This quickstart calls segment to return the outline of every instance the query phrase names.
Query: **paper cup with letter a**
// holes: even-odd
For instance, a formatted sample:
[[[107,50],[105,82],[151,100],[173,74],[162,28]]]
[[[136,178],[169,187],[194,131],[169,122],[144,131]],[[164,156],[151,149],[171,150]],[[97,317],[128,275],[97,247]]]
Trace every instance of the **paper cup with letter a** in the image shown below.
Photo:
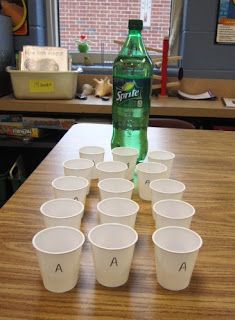
[[[40,270],[44,286],[47,290],[59,293],[68,291],[74,288],[78,281],[81,249],[85,240],[83,233],[79,230],[72,227],[60,226],[47,228],[40,231],[33,237],[32,244],[36,251]]]
[[[158,283],[164,288],[177,291],[185,289],[189,285],[194,267],[196,262],[199,250],[202,245],[202,238],[195,232],[186,228],[175,226],[170,226],[158,229],[153,234],[152,239],[154,243],[157,279]]]
[[[93,258],[95,268],[96,280],[102,285],[108,287],[117,287],[125,284],[128,280],[136,241],[137,243],[138,237],[137,232],[132,228],[126,225],[115,223],[100,224],[89,231],[88,238],[92,246]]]

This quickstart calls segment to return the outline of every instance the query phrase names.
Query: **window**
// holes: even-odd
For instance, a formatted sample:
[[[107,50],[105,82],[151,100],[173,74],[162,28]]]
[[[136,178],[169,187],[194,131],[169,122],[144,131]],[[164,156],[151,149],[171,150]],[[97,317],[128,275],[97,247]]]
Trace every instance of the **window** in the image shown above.
[[[113,53],[117,54],[120,48],[117,44],[114,44],[114,40],[125,40],[128,29],[128,19],[140,19],[140,13],[141,3],[151,3],[151,10],[150,15],[151,23],[151,27],[145,27],[142,33],[145,45],[149,47],[162,48],[162,40],[164,36],[169,34],[170,18],[171,4],[171,0],[154,0],[150,1],[144,0],[86,0],[58,0],[59,9],[60,41],[60,45],[67,48],[73,52],[77,51],[76,41],[82,33],[87,35],[90,45],[90,53]]]

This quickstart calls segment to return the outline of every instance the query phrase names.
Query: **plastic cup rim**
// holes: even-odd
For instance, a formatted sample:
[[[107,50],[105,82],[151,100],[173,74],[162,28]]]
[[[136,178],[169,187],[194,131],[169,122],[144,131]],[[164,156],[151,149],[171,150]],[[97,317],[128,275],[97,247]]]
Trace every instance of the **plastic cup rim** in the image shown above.
[[[154,210],[155,215],[158,215],[162,217],[174,220],[183,220],[192,217],[195,213],[195,208],[189,203],[185,201],[178,199],[163,199],[154,203],[153,208],[153,212]],[[156,206],[159,202],[160,203],[166,202],[169,201],[181,203],[185,204],[192,209],[192,213],[186,216],[182,217],[172,217],[162,214],[164,213],[158,212],[156,210]]]
[[[162,173],[167,171],[168,169],[166,165],[161,163],[156,162],[152,162],[152,161],[150,162],[146,162],[138,163],[136,166],[136,170],[140,172],[147,173],[151,173],[149,174],[154,173],[152,174],[158,173]],[[147,170],[143,170],[142,167],[140,171],[139,167],[146,165],[144,164],[150,164],[148,163],[156,165],[160,165],[164,167],[165,168],[160,171],[151,171],[151,172]]]
[[[118,223],[106,223],[98,225],[97,225],[90,230],[88,234],[88,239],[91,244],[98,248],[109,251],[114,251],[123,250],[129,248],[134,245],[138,240],[138,234],[135,229],[127,225],[122,224]],[[105,226],[108,225],[115,225],[120,226],[127,229],[131,230],[135,235],[135,239],[129,244],[128,245],[116,248],[111,248],[99,245],[96,244],[91,238],[91,233],[96,229],[103,228],[101,227]]]
[[[134,189],[134,183],[129,180],[122,178],[106,178],[108,179],[104,179],[98,182],[98,188],[104,191],[114,193],[126,192],[130,191]],[[115,181],[119,180],[120,182],[120,180],[124,181],[129,184],[129,188],[125,187],[127,188],[122,190],[116,191],[111,191],[106,188],[105,189],[102,185],[102,183],[107,180],[111,180]]]
[[[172,194],[184,192],[186,188],[185,184],[183,182],[173,179],[167,178],[164,178],[160,179],[156,179],[150,182],[149,186],[151,190],[159,192],[163,194]],[[155,188],[152,187],[152,186],[155,182],[156,181],[173,181],[179,184],[180,186],[181,184],[182,189],[177,191],[178,192],[172,191],[166,191],[168,192],[160,190],[159,190]]]
[[[69,159],[64,161],[63,163],[63,167],[67,169],[78,170],[76,169],[81,170],[89,169],[95,166],[94,165],[94,164],[92,160],[84,158],[72,158],[74,159]],[[83,162],[87,161],[85,162],[90,163],[90,166],[88,166],[84,168],[77,168],[71,167],[66,165],[67,162],[72,161],[76,161],[74,160],[78,161],[76,160],[82,160]]]
[[[91,145],[86,145],[88,146],[84,146],[79,148],[79,152],[84,153],[82,154],[93,155],[103,154],[105,153],[105,149],[103,147],[99,146]],[[81,150],[86,148],[97,148],[97,150],[100,149],[100,153],[99,151],[95,152],[85,152]]]
[[[203,243],[203,241],[200,235],[194,231],[190,229],[184,227],[174,226],[168,226],[166,227],[160,228],[154,231],[154,232],[152,236],[152,240],[155,245],[159,248],[167,252],[175,254],[185,254],[192,253],[198,251],[201,247]],[[158,244],[157,243],[155,239],[155,235],[158,233],[163,232],[161,231],[167,229],[179,229],[184,230],[192,234],[192,233],[198,238],[199,242],[198,246],[192,250],[187,250],[183,251],[177,250],[179,251],[173,250],[171,250],[164,247]]]
[[[107,216],[112,217],[118,218],[127,217],[131,216],[135,214],[139,211],[140,207],[139,207],[138,203],[133,200],[128,198],[118,197],[112,197],[110,198],[106,198],[102,200],[97,203],[97,209],[103,214]],[[121,216],[107,213],[100,209],[100,205],[101,206],[103,202],[107,202],[111,200],[114,199],[124,200],[124,201],[133,203],[136,207],[136,209],[135,211],[128,214],[122,215]]]
[[[65,198],[57,198],[55,199],[49,200],[43,203],[40,207],[40,211],[42,215],[47,217],[60,220],[61,219],[67,219],[72,218],[76,216],[82,215],[84,210],[84,205],[81,201],[73,200],[75,199]],[[44,208],[48,203],[55,202],[59,202],[61,200],[66,200],[73,201],[75,203],[80,205],[81,207],[80,211],[77,212],[68,216],[63,216],[59,217],[53,216],[49,214],[45,213]]]
[[[58,177],[53,180],[52,183],[53,188],[57,189],[55,190],[66,191],[75,191],[80,190],[85,188],[89,185],[89,181],[84,177],[72,176],[60,176],[62,177]],[[56,186],[55,187],[55,182],[61,179],[62,180],[64,178],[72,178],[70,177],[77,178],[83,180],[86,184],[84,186],[77,188],[63,188]]]
[[[112,154],[114,154],[120,156],[127,156],[125,157],[132,156],[138,156],[138,150],[136,148],[130,147],[116,147],[111,150]],[[121,154],[116,151],[118,150],[122,150],[120,149],[125,150],[129,150],[130,152],[134,151],[133,152],[132,154]]]
[[[128,169],[127,163],[126,165],[124,162],[123,162],[116,160],[109,160],[107,161],[102,161],[97,163],[95,167],[96,167],[96,169],[102,172],[112,173],[113,172],[117,173],[122,172]],[[113,162],[121,164],[120,163],[123,165],[123,168],[118,169],[120,170],[115,170],[115,171],[111,169],[109,170],[105,169],[105,171],[103,168],[99,168],[100,165],[104,163],[111,163]]]
[[[80,230],[73,227],[65,226],[54,226],[56,227],[51,227],[45,228],[36,233],[33,237],[32,242],[34,248],[38,251],[42,253],[53,255],[59,255],[71,253],[81,248],[83,245],[85,241],[85,237],[83,233]],[[35,242],[37,237],[42,233],[43,233],[46,231],[47,231],[53,229],[69,229],[74,231],[80,234],[82,238],[81,243],[80,243],[70,250],[58,252],[53,252],[45,250],[43,250],[37,246]]]

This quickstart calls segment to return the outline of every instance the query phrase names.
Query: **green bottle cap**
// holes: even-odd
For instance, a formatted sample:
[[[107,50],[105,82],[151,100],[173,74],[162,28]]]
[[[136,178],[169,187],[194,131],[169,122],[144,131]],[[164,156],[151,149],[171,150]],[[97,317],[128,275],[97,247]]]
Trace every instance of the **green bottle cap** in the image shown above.
[[[138,19],[134,20],[129,20],[128,26],[129,30],[134,30],[132,29],[138,30],[142,30],[143,28],[143,21],[141,20],[137,20]]]

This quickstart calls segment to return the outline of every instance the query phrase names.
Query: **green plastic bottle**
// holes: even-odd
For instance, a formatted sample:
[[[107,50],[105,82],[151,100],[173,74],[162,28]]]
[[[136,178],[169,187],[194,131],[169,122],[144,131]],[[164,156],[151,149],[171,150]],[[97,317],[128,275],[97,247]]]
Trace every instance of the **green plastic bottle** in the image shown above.
[[[129,34],[120,52],[114,62],[113,69],[113,93],[112,114],[113,132],[111,144],[111,148],[121,146],[133,147],[139,150],[138,162],[143,161],[147,153],[148,149],[147,130],[148,126],[151,95],[151,85],[153,70],[153,65],[143,43],[141,33],[143,26],[142,20],[129,20]]]

